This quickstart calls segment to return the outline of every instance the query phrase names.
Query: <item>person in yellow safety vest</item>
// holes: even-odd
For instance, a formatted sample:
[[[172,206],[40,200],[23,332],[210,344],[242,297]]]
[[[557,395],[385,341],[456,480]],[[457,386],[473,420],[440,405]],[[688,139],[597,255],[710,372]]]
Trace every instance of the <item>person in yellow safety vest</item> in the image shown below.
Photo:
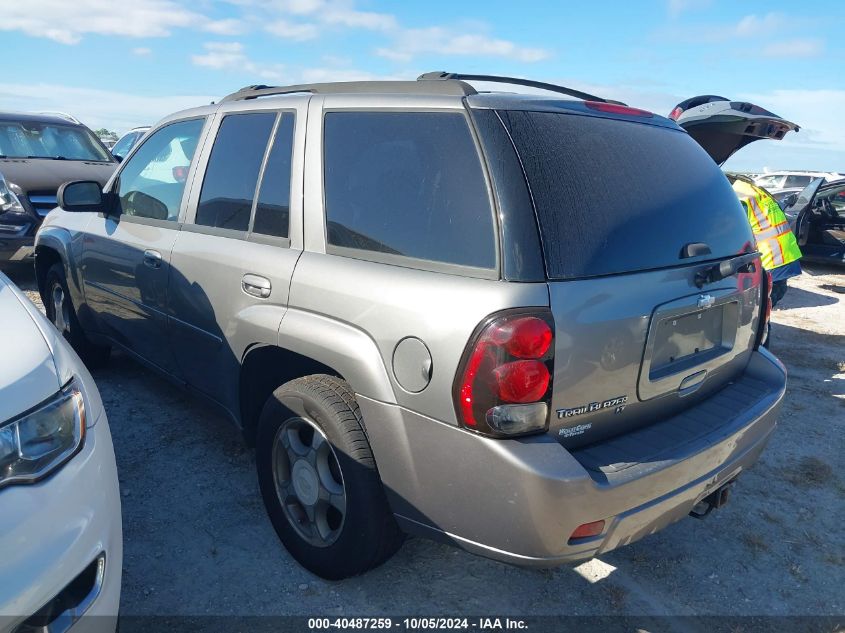
[[[775,200],[763,189],[754,185],[751,181],[741,177],[733,176],[730,180],[737,195],[746,211],[748,219],[757,242],[757,249],[761,254],[763,267],[772,274],[773,285],[771,294],[773,306],[783,298],[787,289],[787,279],[801,274],[800,259],[802,255],[787,218]]]

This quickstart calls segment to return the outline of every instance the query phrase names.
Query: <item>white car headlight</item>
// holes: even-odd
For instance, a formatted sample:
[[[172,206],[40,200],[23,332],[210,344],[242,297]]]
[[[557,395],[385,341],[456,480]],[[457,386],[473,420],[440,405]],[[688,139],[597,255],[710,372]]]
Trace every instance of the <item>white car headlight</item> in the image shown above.
[[[2,174],[0,174],[0,213],[10,212],[17,213],[23,213],[24,209],[18,197],[10,188]]]
[[[85,433],[85,409],[82,392],[74,379],[62,390],[36,408],[9,421],[0,423],[0,488],[11,484],[32,483],[45,477],[60,467],[82,447]]]

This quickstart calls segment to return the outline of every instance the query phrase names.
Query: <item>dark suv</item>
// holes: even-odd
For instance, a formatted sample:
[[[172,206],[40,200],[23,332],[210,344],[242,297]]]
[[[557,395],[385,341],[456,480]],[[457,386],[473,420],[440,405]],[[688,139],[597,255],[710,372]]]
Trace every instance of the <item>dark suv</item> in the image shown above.
[[[768,314],[768,286],[745,214],[728,181],[701,147],[670,119],[556,86],[545,87],[586,101],[531,95],[478,93],[463,77],[437,74],[406,81],[245,88],[215,104],[175,114],[157,124],[130,153],[104,191],[91,181],[66,184],[36,239],[36,271],[48,315],[88,359],[102,361],[114,345],[223,408],[256,446],[259,484],[273,526],[292,555],[314,573],[334,579],[362,572],[389,558],[407,531],[456,544],[470,551],[521,565],[551,565],[592,557],[650,534],[690,513],[703,515],[726,501],[728,487],[756,460],[772,433],[787,379],[782,365],[759,344]]]
[[[0,263],[26,260],[31,254],[35,233],[42,220],[56,205],[56,193],[59,185],[71,180],[92,180],[104,185],[114,170],[117,161],[91,131],[72,117],[55,114],[0,113]]]

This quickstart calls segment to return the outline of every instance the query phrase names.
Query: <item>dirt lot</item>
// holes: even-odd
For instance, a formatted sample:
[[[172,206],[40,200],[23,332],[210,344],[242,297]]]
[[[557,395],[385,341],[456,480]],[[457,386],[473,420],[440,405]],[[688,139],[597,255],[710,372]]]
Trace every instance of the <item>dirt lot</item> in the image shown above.
[[[814,267],[797,280],[774,314],[773,349],[790,370],[789,389],[777,433],[758,466],[742,476],[730,504],[703,521],[687,519],[637,543],[577,567],[543,571],[516,569],[420,539],[411,540],[383,567],[360,578],[338,583],[323,582],[301,569],[279,544],[261,505],[251,452],[245,449],[235,428],[223,417],[122,356],[115,356],[109,367],[94,374],[105,401],[115,445],[122,489],[125,544],[122,614],[299,614],[303,615],[458,614],[542,615],[547,614],[621,614],[637,616],[670,614],[799,615],[845,613],[845,474],[845,273]],[[10,271],[10,275],[37,300],[29,271]]]

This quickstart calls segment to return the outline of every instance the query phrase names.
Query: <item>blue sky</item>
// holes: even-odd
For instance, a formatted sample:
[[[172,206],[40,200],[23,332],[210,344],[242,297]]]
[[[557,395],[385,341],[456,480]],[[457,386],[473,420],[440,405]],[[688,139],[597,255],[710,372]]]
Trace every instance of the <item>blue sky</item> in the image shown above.
[[[812,0],[794,1],[659,0],[636,2],[516,2],[512,0],[397,2],[367,0],[137,0],[0,0],[0,39],[7,63],[0,87],[0,109],[69,111],[91,127],[105,126],[121,132],[135,125],[149,124],[172,111],[205,103],[247,84],[382,78],[412,78],[427,70],[445,70],[520,76],[570,85],[666,115],[679,100],[699,94],[718,94],[733,99],[754,101],[803,127],[782,142],[760,142],[740,151],[726,166],[734,169],[795,168],[845,171],[845,71],[845,2]]]

